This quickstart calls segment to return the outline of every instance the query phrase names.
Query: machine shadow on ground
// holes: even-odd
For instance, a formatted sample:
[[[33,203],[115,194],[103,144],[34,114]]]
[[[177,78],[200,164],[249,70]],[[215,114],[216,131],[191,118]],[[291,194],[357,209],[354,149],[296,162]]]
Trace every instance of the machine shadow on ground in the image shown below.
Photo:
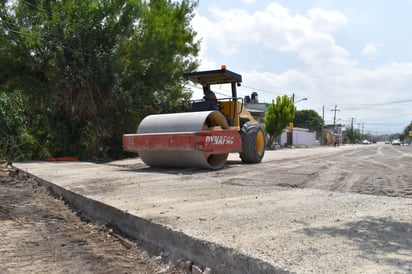
[[[407,222],[392,221],[387,218],[366,217],[358,221],[345,223],[339,226],[314,228],[303,228],[302,233],[311,236],[321,237],[326,234],[331,237],[336,238],[346,238],[347,241],[351,241],[353,245],[357,245],[359,249],[362,253],[361,256],[375,262],[380,262],[384,264],[391,265],[401,271],[405,271],[405,267],[412,265],[412,258],[406,259],[399,258],[398,254],[412,254],[412,224]]]
[[[144,164],[137,164],[125,166],[126,165],[112,165],[115,166],[122,167],[124,172],[145,173],[169,174],[173,174],[177,175],[182,174],[186,175],[199,174],[212,174],[221,171],[232,169],[238,167],[243,164],[241,160],[228,160],[222,168],[218,169],[213,169],[191,168],[186,168],[164,167],[151,167]],[[246,164],[249,166],[252,166],[256,164]]]
[[[153,167],[149,167],[145,166],[147,167],[133,167],[125,168],[122,170],[123,172],[144,173],[168,174],[181,175],[203,174],[206,174],[216,172],[216,170],[212,170],[195,168],[171,168]]]

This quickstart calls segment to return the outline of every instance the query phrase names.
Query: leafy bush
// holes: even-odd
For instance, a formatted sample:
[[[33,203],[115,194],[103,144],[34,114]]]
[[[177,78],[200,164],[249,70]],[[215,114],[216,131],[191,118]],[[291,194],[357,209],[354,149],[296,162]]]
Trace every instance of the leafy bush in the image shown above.
[[[47,150],[38,143],[32,134],[30,134],[29,120],[25,112],[26,104],[23,96],[21,92],[17,91],[10,93],[4,92],[0,92],[0,158],[10,162],[18,160],[24,160],[31,159],[34,157],[43,157],[48,155]]]

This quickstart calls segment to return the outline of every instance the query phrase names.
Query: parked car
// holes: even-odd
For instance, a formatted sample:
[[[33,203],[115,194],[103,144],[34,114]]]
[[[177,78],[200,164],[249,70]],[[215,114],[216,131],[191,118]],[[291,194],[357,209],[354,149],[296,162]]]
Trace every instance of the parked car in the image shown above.
[[[365,144],[369,145],[370,143],[370,141],[365,139],[365,140],[362,141],[362,144]]]
[[[392,141],[392,145],[401,145],[401,143],[399,139],[394,140]]]

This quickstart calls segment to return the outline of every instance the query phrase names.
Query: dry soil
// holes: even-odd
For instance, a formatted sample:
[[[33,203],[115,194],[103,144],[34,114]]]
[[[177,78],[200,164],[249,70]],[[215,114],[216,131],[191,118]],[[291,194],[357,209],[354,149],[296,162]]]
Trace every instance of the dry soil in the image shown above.
[[[190,266],[190,262],[185,262],[179,269],[163,260],[161,251],[142,243],[126,239],[111,229],[103,226],[98,226],[80,219],[62,200],[55,197],[45,188],[39,185],[33,180],[12,170],[0,168],[0,273],[185,273],[184,267]]]

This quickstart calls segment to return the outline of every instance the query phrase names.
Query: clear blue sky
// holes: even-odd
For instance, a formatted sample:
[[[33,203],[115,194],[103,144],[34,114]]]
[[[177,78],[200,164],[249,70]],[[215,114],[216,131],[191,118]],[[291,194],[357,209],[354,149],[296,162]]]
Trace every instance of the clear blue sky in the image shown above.
[[[308,101],[301,101],[296,104],[298,109],[313,109],[321,115],[324,106],[325,123],[333,123],[333,109],[337,104],[337,121],[348,125],[353,117],[355,128],[364,126],[364,133],[380,134],[401,132],[412,120],[412,27],[412,0],[394,1],[374,0],[350,1],[292,0],[284,1],[242,0],[236,1],[200,0],[193,22],[193,26],[201,40],[201,70],[216,69],[225,63],[229,69],[242,74],[243,84],[239,91],[240,96],[247,95],[254,91],[258,92],[260,101],[269,102],[277,96],[285,94],[295,94],[296,101],[306,97]],[[216,90],[219,95],[229,94],[229,87],[221,87]],[[201,97],[199,90],[194,88],[194,97]]]

